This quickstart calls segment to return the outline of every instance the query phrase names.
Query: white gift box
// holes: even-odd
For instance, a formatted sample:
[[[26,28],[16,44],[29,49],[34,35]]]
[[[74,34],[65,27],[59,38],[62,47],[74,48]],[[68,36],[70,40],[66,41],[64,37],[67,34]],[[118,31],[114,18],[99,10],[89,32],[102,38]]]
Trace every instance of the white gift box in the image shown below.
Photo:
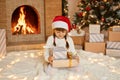
[[[120,49],[120,42],[115,42],[107,41],[107,49]]]
[[[54,48],[53,49],[53,57],[56,59],[67,59],[67,50],[63,47],[56,47]]]
[[[6,33],[5,29],[0,29],[0,57],[7,55],[6,54]]]
[[[100,33],[100,25],[98,24],[89,24],[89,33]]]
[[[106,55],[113,57],[120,57],[120,50],[112,49],[106,49]]]
[[[104,42],[104,34],[100,33],[91,33],[89,36],[89,42]]]
[[[112,31],[119,32],[120,32],[120,26],[113,26],[112,29]]]

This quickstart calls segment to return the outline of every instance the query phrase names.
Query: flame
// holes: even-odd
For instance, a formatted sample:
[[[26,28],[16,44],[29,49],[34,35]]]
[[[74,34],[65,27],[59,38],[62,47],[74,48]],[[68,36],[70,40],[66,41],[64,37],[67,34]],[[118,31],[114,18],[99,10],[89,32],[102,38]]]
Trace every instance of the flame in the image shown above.
[[[14,28],[14,32],[15,30],[14,34],[24,34],[31,33],[35,33],[35,31],[36,29],[32,27],[33,26],[29,23],[26,23],[25,18],[25,16],[24,7],[22,7],[21,6],[20,11],[18,22],[16,26]]]

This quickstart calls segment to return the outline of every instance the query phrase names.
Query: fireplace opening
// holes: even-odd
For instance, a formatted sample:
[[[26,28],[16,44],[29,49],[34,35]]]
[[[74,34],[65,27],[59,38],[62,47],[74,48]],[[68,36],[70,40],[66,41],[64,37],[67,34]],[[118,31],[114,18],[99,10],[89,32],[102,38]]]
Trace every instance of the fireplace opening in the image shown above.
[[[19,7],[15,9],[15,10],[12,15],[11,25],[12,29],[12,33],[13,35],[26,34],[39,34],[40,32],[40,23],[39,19],[40,21],[39,17],[40,18],[37,14],[37,11],[32,7],[27,5],[23,5]]]

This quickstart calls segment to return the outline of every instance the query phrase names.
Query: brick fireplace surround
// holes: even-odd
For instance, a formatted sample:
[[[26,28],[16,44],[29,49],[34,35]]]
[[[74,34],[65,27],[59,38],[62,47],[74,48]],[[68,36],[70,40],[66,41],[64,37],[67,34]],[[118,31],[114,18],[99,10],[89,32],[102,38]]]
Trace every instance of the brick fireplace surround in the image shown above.
[[[43,48],[44,42],[45,44],[46,37],[50,35],[52,31],[52,29],[50,29],[51,23],[52,20],[55,15],[61,15],[62,10],[60,9],[62,8],[61,5],[61,0],[34,0],[36,1],[30,0],[0,0],[0,28],[2,28],[6,29],[7,51],[13,51],[33,49],[39,49]],[[11,28],[11,21],[13,12],[19,7],[23,5],[27,5],[33,8],[34,9],[35,9],[37,15],[38,15],[40,23],[40,32],[42,33],[38,34],[34,34],[20,35],[12,35]],[[54,5],[55,4],[57,5]]]
[[[7,28],[6,32],[7,36],[7,41],[8,49],[9,51],[14,49],[15,50],[24,50],[34,48],[32,49],[37,48],[41,47],[40,44],[41,42],[45,41],[44,28],[44,1],[42,0],[29,1],[25,0],[27,1],[23,0],[16,0],[18,1],[14,0],[6,0],[6,16],[7,20],[6,24]],[[21,35],[23,34],[19,35],[12,35],[11,28],[11,23],[12,15],[11,17],[12,13],[16,10],[15,9],[21,6],[23,5],[27,5],[30,6],[34,9],[37,9],[35,10],[37,15],[39,16],[40,26],[39,26],[41,30],[40,29],[41,33],[39,34],[31,34]]]

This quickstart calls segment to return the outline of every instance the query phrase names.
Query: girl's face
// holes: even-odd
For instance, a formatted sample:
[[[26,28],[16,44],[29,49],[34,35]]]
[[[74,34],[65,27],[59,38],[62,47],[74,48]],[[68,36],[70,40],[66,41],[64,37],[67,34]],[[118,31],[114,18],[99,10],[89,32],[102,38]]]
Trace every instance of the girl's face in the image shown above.
[[[67,30],[56,30],[55,28],[54,32],[57,38],[58,37],[60,39],[65,38],[63,37],[67,34]]]

